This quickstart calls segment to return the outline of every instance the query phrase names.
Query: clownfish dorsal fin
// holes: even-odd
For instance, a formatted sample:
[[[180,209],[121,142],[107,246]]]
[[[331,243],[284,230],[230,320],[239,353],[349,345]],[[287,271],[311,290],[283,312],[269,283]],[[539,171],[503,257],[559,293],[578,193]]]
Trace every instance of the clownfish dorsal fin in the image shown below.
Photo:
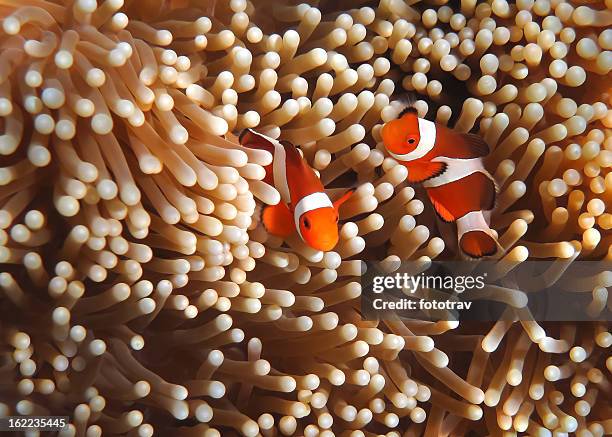
[[[241,145],[245,145],[247,143],[259,140],[260,141],[267,141],[267,139],[261,134],[249,128],[242,130],[239,135],[238,140]]]
[[[248,128],[242,131],[238,137],[239,143],[243,146],[251,148],[267,150],[267,151],[272,152],[274,149],[274,143],[276,140],[272,138]]]
[[[463,138],[472,153],[478,157],[482,157],[488,155],[490,151],[488,144],[484,140],[483,138],[478,135],[469,133],[467,134],[463,134]]]
[[[402,94],[398,96],[396,102],[400,103],[402,108],[403,108],[397,117],[398,119],[402,118],[405,114],[415,114],[418,118],[418,112],[415,106],[417,100],[415,94],[410,92]]]
[[[278,142],[284,147],[286,159],[287,164],[293,167],[293,171],[302,172],[303,175],[312,172],[312,169],[309,167],[307,162],[300,152],[300,151],[294,144],[286,140],[282,140]]]
[[[247,129],[242,130],[239,135],[238,138],[240,144],[243,144],[244,138],[247,133],[249,133],[250,129],[247,128]]]
[[[405,108],[399,113],[398,118],[402,118],[405,115],[409,114],[413,114],[418,117],[418,113],[417,109],[413,106],[408,106]]]
[[[299,152],[297,147],[292,143],[286,140],[279,140],[279,142],[283,147],[287,153],[288,155],[297,156],[301,160],[301,156]]]

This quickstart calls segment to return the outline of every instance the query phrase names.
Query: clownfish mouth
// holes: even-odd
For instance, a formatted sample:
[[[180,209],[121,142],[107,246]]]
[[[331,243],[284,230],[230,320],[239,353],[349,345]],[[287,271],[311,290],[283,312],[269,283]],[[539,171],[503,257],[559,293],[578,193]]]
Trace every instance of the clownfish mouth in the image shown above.
[[[338,242],[338,238],[331,237],[329,238],[320,238],[308,243],[313,248],[325,252],[332,250],[336,246]]]

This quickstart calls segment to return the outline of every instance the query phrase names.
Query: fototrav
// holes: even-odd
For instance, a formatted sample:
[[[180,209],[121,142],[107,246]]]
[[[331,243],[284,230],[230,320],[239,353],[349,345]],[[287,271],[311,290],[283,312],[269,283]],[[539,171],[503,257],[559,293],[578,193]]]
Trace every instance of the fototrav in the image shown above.
[[[454,291],[461,293],[467,290],[474,289],[480,290],[484,288],[486,274],[474,276],[433,276],[422,274],[416,276],[405,273],[397,273],[393,276],[375,276],[373,279],[373,292],[377,293],[381,293],[386,290],[399,289],[406,290],[412,293],[421,288],[430,288]]]

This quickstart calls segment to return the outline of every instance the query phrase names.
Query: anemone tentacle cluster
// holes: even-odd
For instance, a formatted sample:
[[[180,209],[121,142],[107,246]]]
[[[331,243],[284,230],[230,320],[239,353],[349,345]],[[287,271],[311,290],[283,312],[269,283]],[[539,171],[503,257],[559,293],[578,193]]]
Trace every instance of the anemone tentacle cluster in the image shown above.
[[[388,156],[381,142],[380,128],[399,113],[403,94],[414,94],[419,115],[462,131],[480,133],[492,150],[485,162],[501,189],[491,220],[502,248],[495,258],[504,272],[527,260],[551,259],[563,266],[577,260],[612,260],[612,87],[612,1],[507,0],[392,0],[368,1],[314,0],[311,4],[256,0],[0,0],[0,415],[69,415],[71,422],[60,436],[151,435],[339,436],[556,435],[600,436],[612,433],[609,324],[603,322],[552,324],[513,320],[494,323],[363,321],[359,309],[363,260],[431,260],[457,257],[454,228],[439,222],[418,188],[406,185],[407,169]],[[247,127],[297,144],[333,197],[355,186],[356,192],[340,211],[340,243],[331,253],[312,250],[296,236],[284,241],[267,234],[258,222],[261,205],[278,203],[279,193],[263,181],[270,153],[240,147],[235,134]],[[611,307],[608,297],[612,273],[604,271],[572,290],[593,295],[588,310],[594,318]]]

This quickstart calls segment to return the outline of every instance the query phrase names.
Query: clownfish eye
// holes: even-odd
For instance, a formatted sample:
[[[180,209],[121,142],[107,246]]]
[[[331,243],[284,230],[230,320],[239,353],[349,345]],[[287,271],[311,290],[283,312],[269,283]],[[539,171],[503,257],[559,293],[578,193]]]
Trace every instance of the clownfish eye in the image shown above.
[[[304,219],[303,223],[306,229],[310,229],[311,225],[309,220],[307,219],[309,218],[304,218]]]
[[[410,144],[414,144],[415,140],[414,138],[410,138],[409,140],[408,138],[408,143]]]

